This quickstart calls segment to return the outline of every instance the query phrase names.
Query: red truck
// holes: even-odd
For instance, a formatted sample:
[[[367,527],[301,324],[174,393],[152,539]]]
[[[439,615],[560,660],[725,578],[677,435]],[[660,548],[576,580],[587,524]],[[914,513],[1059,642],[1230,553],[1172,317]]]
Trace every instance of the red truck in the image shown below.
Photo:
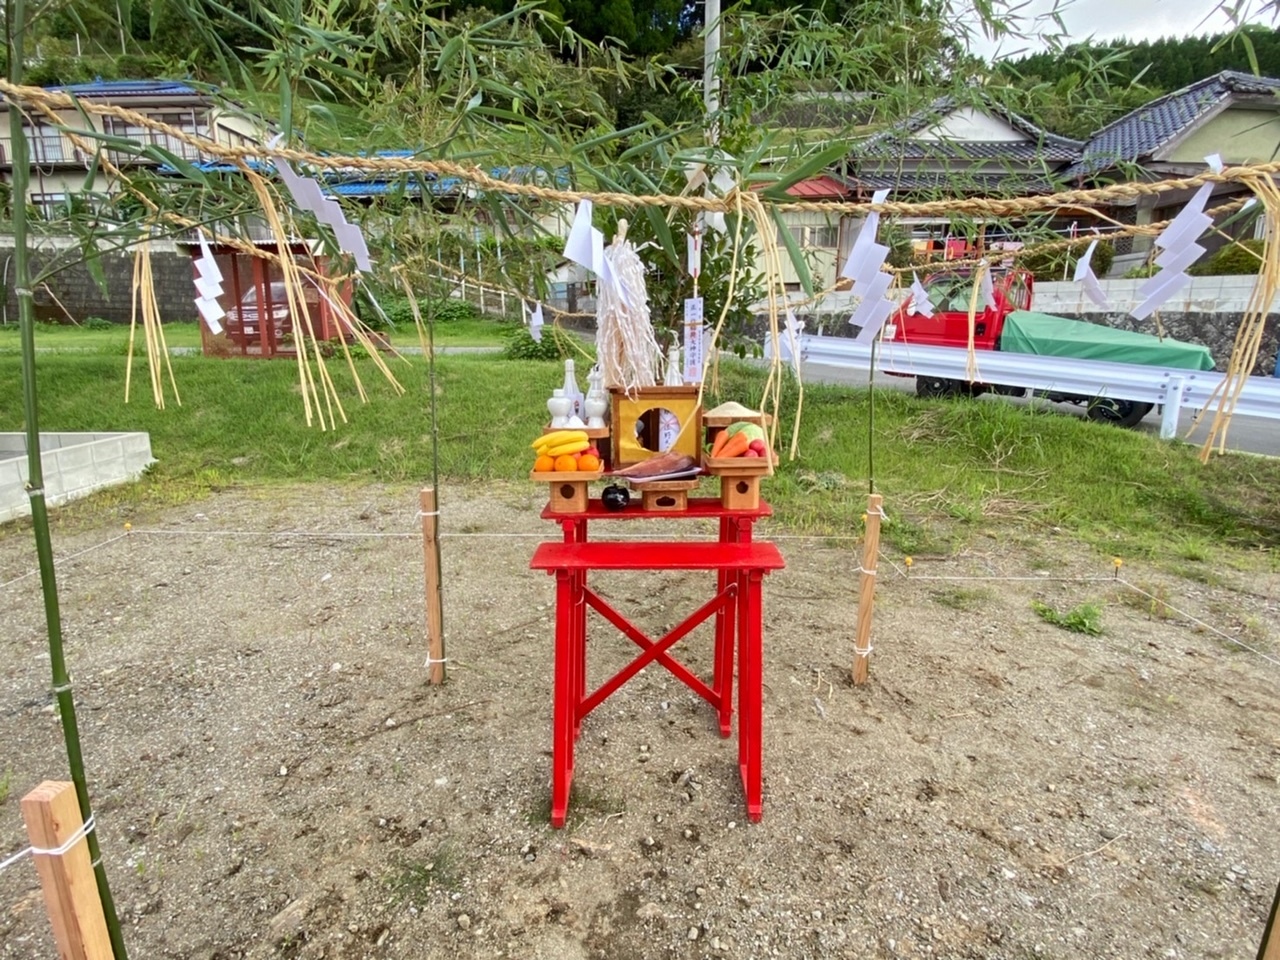
[[[1213,359],[1207,347],[1030,311],[1034,281],[1028,270],[1013,269],[994,279],[992,289],[994,304],[988,305],[979,294],[974,320],[974,349],[990,350],[1202,370],[1213,370]],[[973,291],[973,276],[964,270],[931,274],[923,283],[934,309],[932,318],[917,312],[909,298],[886,325],[886,339],[928,346],[967,347],[969,340],[969,307]],[[1055,402],[1083,404],[1091,420],[1133,427],[1151,411],[1153,404],[1110,397],[1092,397],[1044,391],[1035,394]],[[1026,396],[1026,388],[935,377],[916,377],[916,394],[921,397],[976,396],[988,391],[1007,396]]]

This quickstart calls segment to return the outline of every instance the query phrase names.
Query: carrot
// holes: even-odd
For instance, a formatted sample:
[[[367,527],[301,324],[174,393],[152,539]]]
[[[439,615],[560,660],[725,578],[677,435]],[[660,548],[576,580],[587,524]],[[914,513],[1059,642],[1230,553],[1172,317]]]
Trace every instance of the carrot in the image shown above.
[[[715,436],[711,453],[711,458],[720,457],[723,449],[730,437],[725,429],[721,429]]]
[[[741,431],[732,436],[725,444],[721,450],[719,456],[723,458],[732,458],[742,456],[747,450],[750,444],[750,440],[745,431]]]

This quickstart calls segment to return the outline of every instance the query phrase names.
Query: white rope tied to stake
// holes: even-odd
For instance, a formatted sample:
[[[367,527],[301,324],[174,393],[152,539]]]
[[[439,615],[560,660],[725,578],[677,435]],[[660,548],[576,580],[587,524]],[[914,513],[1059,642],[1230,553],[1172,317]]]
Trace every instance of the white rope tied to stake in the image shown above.
[[[0,862],[0,872],[29,855],[62,856],[69,852],[95,828],[95,818],[91,814],[72,835],[57,848],[39,848],[30,846]]]
[[[661,353],[651,325],[643,264],[634,245],[626,241],[626,221],[620,221],[614,240],[604,251],[604,264],[598,283],[597,310],[597,343],[600,368],[606,388],[621,388],[630,393],[640,387],[654,386],[657,382],[657,360]]]

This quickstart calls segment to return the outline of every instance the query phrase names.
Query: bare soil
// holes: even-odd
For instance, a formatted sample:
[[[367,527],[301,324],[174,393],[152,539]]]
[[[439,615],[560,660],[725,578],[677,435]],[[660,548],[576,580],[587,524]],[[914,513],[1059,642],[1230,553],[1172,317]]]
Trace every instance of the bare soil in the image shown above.
[[[298,487],[238,490],[147,515],[79,509],[58,527],[55,552],[64,556],[104,543],[131,519],[134,533],[59,565],[67,643],[103,849],[133,957],[456,957],[583,958],[714,957],[1253,958],[1280,871],[1280,667],[1112,583],[1052,579],[1110,575],[1110,562],[1052,533],[1042,542],[1012,532],[983,540],[959,558],[917,560],[908,579],[881,568],[869,685],[849,684],[858,561],[855,543],[789,539],[774,525],[789,568],[766,581],[765,817],[745,823],[733,740],[720,740],[712,711],[659,667],[647,668],[584,723],[569,826],[557,832],[547,826],[552,660],[552,580],[526,566],[537,538],[554,538],[528,487],[448,487],[443,498],[448,684],[425,685],[422,554],[413,489]],[[17,798],[41,780],[66,778],[62,738],[52,705],[42,605],[34,565],[30,531],[11,527],[0,536],[0,755],[0,854],[26,846]],[[1193,580],[1125,564],[1125,578],[1274,658],[1280,617],[1275,575],[1191,568]],[[0,958],[50,957],[55,951],[30,861],[0,873]],[[600,590],[656,632],[707,597],[709,576],[599,576]],[[1035,599],[1063,611],[1086,601],[1104,604],[1102,636],[1069,633],[1033,613]],[[635,647],[593,620],[592,677],[597,680],[623,663]],[[705,626],[675,649],[692,668],[710,671],[710,636]],[[935,575],[1025,579],[929,580]]]

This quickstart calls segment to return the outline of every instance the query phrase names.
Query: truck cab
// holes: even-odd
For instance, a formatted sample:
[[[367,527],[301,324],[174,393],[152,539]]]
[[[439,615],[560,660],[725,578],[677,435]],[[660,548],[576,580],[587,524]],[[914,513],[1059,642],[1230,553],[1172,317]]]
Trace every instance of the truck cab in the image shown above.
[[[887,339],[930,346],[967,346],[969,342],[969,307],[973,295],[974,275],[967,269],[933,273],[922,281],[934,310],[931,318],[917,311],[913,298],[908,298],[892,317],[885,333]],[[1016,268],[993,278],[992,289],[994,304],[986,304],[979,293],[974,318],[974,348],[981,350],[997,349],[1005,319],[1012,310],[1030,310],[1033,287],[1033,276],[1024,269]]]

